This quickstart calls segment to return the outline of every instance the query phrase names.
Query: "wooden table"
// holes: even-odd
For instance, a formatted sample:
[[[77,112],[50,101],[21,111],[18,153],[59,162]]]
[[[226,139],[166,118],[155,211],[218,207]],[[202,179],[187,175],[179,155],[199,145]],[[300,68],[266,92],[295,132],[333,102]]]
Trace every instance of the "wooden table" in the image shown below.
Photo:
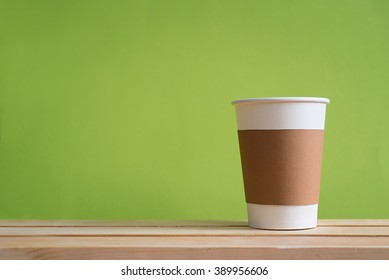
[[[239,221],[68,221],[0,220],[0,259],[389,259],[389,220],[320,220],[318,227],[314,229],[294,231],[276,231],[258,230],[247,227],[247,222]]]

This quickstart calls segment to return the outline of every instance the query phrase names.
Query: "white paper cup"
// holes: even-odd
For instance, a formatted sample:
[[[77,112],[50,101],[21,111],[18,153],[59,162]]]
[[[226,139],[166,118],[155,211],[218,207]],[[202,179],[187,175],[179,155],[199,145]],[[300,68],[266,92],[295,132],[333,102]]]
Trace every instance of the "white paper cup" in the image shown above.
[[[326,106],[330,101],[326,98],[298,97],[282,97],[278,98],[258,98],[237,100],[232,102],[236,109],[238,129],[243,175],[248,214],[248,222],[250,227],[268,229],[286,230],[312,228],[317,226],[317,217],[324,133]]]

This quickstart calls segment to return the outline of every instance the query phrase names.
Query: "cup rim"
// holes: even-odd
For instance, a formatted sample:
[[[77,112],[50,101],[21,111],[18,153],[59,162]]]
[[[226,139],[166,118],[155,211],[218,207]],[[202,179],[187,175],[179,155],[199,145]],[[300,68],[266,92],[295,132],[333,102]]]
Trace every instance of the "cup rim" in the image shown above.
[[[232,101],[232,105],[238,105],[250,103],[291,103],[295,102],[295,103],[299,102],[316,103],[320,103],[329,104],[330,102],[331,101],[327,98],[317,97],[266,97],[262,98],[248,98],[236,100]]]

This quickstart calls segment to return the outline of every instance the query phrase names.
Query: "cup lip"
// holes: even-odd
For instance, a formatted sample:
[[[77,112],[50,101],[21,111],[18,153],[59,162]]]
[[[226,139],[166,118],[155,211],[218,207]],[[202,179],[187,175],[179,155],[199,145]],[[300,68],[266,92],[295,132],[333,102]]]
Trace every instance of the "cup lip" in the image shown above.
[[[331,101],[327,98],[319,97],[266,97],[262,98],[248,98],[236,100],[232,101],[232,105],[240,105],[250,103],[299,103],[303,102],[310,103],[320,103],[329,104],[330,102]]]

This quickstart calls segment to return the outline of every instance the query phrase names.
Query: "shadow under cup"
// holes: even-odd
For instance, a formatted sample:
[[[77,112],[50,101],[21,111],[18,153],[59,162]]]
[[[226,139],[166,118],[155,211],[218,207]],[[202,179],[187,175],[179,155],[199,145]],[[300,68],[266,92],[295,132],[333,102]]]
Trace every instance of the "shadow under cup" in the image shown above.
[[[267,98],[245,99],[234,101],[237,117],[239,142],[249,226],[256,228],[285,230],[311,228],[316,227],[319,196],[326,106],[330,101],[325,98],[291,97],[289,98]]]

